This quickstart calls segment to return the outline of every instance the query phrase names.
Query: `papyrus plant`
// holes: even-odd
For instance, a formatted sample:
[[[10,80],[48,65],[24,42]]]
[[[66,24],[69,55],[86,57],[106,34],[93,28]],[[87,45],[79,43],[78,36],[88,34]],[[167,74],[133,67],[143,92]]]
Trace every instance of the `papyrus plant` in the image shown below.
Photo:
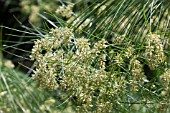
[[[78,112],[112,112],[116,111],[125,112],[129,112],[140,107],[141,108],[149,112],[156,112],[162,110],[168,112],[169,108],[169,83],[170,79],[169,72],[169,29],[168,31],[169,23],[169,14],[166,13],[170,10],[169,9],[166,4],[170,3],[167,1],[144,1],[142,2],[137,0],[127,1],[123,0],[117,1],[106,0],[101,2],[95,2],[86,10],[68,24],[61,24],[62,22],[45,34],[44,38],[38,39],[34,42],[34,44],[30,58],[35,61],[35,68],[33,78],[38,81],[40,86],[54,90],[63,90],[67,92],[70,100],[74,101]],[[138,107],[134,108],[135,104]]]

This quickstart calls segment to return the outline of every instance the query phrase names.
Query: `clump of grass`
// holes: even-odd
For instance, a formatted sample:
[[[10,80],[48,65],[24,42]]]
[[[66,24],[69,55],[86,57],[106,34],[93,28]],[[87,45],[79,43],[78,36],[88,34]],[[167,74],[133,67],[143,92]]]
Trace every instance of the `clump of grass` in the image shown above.
[[[37,87],[35,82],[32,81],[30,77],[26,76],[25,74],[14,69],[8,68],[11,66],[6,64],[6,66],[1,67],[0,84],[0,111],[5,113],[9,113],[13,112],[16,113],[23,112],[27,113],[38,112],[51,112],[49,113],[56,112],[74,112],[73,108],[71,107],[71,103],[66,103],[62,105],[64,106],[56,107],[59,104],[64,101],[64,96],[56,96],[57,92],[54,91],[52,92]]]

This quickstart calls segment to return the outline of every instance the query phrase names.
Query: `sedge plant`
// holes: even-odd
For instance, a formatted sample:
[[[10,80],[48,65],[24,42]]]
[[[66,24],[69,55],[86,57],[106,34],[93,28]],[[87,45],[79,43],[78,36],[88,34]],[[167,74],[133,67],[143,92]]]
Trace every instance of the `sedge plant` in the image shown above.
[[[40,13],[39,16],[48,22],[52,27],[46,30],[34,27],[35,32],[32,28],[28,29],[39,38],[35,40],[30,56],[31,60],[34,61],[34,70],[32,76],[33,79],[37,81],[40,87],[55,91],[62,91],[66,93],[68,98],[62,103],[55,107],[59,107],[67,102],[73,102],[76,107],[76,112],[94,112],[98,113],[109,112],[120,112],[124,113],[135,112],[155,112],[169,112],[170,108],[169,104],[170,90],[170,60],[169,17],[169,6],[170,2],[167,0],[151,0],[147,1],[133,0],[129,1],[123,0],[94,0],[94,2],[87,7],[80,13],[71,15],[70,13],[64,14],[69,8],[65,8],[59,7],[57,11],[58,14],[48,13],[47,14],[52,16],[53,20],[52,20]],[[67,16],[67,20],[60,18],[59,14]]]

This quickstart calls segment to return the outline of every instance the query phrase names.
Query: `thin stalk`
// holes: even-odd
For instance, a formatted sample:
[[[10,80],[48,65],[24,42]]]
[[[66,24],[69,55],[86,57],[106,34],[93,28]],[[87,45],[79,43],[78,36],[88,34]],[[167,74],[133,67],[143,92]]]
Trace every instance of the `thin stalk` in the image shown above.
[[[2,67],[3,61],[3,56],[2,53],[3,55],[2,50],[2,27],[0,27],[0,69]]]

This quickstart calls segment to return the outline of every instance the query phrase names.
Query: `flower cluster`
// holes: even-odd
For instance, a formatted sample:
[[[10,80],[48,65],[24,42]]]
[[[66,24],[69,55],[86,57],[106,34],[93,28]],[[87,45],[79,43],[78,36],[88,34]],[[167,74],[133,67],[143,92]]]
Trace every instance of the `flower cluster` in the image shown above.
[[[56,10],[56,14],[58,14],[64,17],[68,18],[72,16],[73,14],[73,9],[74,5],[72,4],[68,4],[70,5],[65,6],[67,5],[58,6],[60,7]]]
[[[158,105],[158,109],[163,110],[161,111],[166,112],[169,107],[170,107],[168,102],[170,95],[170,69],[166,69],[166,70],[160,77],[161,83],[163,87],[163,90],[161,92],[161,96],[163,96],[164,97],[161,103],[161,104]]]
[[[143,67],[139,60],[136,59],[132,59],[131,63],[131,67],[132,69],[131,70],[132,76],[135,76],[135,78],[141,79],[144,74],[143,71]]]
[[[131,46],[127,48],[124,54],[126,56],[124,57],[131,58],[129,57],[133,56],[134,51],[134,47],[132,46]]]
[[[146,47],[147,48],[143,51],[137,52],[135,45],[132,45],[126,48],[115,49],[112,45],[107,42],[104,38],[93,41],[89,39],[82,36],[81,38],[75,37],[72,29],[65,27],[60,27],[55,29],[51,29],[50,33],[44,38],[36,40],[32,50],[31,59],[35,61],[35,65],[36,69],[33,76],[35,79],[39,81],[40,86],[52,89],[60,88],[72,94],[71,96],[76,97],[75,100],[77,103],[77,110],[80,112],[84,112],[91,111],[95,110],[100,113],[105,109],[105,112],[111,112],[114,104],[119,104],[121,97],[130,87],[130,91],[135,92],[139,92],[140,88],[142,88],[138,86],[144,85],[144,83],[150,82],[145,74],[144,66],[143,62],[140,58],[141,54],[144,52],[144,58],[150,61],[150,64],[148,64],[151,69],[155,69],[160,63],[164,62],[165,56],[163,52],[163,47],[159,38],[155,35],[151,35],[145,43]],[[162,80],[168,80],[167,75],[162,75]],[[155,50],[150,50],[151,47]]]
[[[119,66],[123,64],[123,59],[121,54],[119,53],[114,57],[116,58],[114,58],[117,65]]]
[[[21,10],[22,12],[26,14],[30,14],[29,17],[29,21],[33,23],[35,23],[39,22],[40,19],[37,14],[38,13],[40,12],[40,7],[37,5],[31,5],[31,1],[28,0],[24,0],[20,2]]]
[[[156,68],[157,68],[158,65],[162,63],[164,63],[165,59],[164,50],[164,48],[159,35],[154,34],[150,34],[147,38],[146,43],[145,41],[146,47],[146,51],[145,49],[144,55],[145,59],[146,59],[148,60],[150,69],[153,70]]]
[[[162,75],[161,75],[160,79],[161,77],[161,82],[164,87],[164,89],[161,93],[163,96],[168,95],[170,94],[170,87],[169,89],[170,83],[170,69],[166,70],[166,72]]]
[[[40,25],[42,24],[40,23],[42,20],[38,14],[38,13],[42,13],[40,12],[45,11],[55,13],[59,15],[59,16],[66,17],[67,19],[71,17],[73,14],[73,10],[74,4],[71,3],[67,5],[66,6],[64,1],[64,3],[62,2],[63,5],[61,7],[61,2],[55,0],[51,0],[50,2],[46,0],[39,0],[41,1],[33,0],[20,0],[20,9],[23,14],[28,15],[28,17],[29,21],[35,24]],[[52,17],[47,17],[50,18]]]
[[[110,112],[112,108],[112,101],[116,101],[117,97],[116,94],[124,91],[126,86],[127,82],[123,76],[117,77],[116,78],[116,74],[105,71],[106,63],[106,55],[103,51],[108,47],[106,39],[102,39],[92,44],[90,43],[89,39],[83,38],[85,37],[79,38],[75,38],[71,29],[67,28],[62,28],[52,29],[49,36],[45,38],[37,40],[32,50],[31,59],[35,61],[35,65],[36,69],[32,77],[39,81],[40,86],[45,87],[51,89],[55,89],[58,87],[65,89],[70,92],[76,96],[77,102],[80,107],[81,108],[77,110],[92,110],[95,106],[100,112],[100,109],[108,108]],[[112,100],[106,98],[108,96]],[[58,85],[57,80],[59,83]]]
[[[139,90],[138,85],[139,84],[143,85],[144,81],[146,81],[147,80],[145,74],[144,76],[143,67],[140,61],[136,59],[132,59],[130,63],[131,69],[130,68],[132,76],[130,80],[130,83],[131,87],[130,87],[133,92],[134,90],[134,92]]]
[[[114,35],[116,36],[113,36],[111,40],[113,44],[119,45],[120,44],[124,43],[126,39],[125,40],[125,36],[121,36],[117,34]]]
[[[57,29],[52,29],[50,33],[52,33],[53,36],[48,36],[45,38],[35,41],[35,44],[32,50],[31,59],[36,61],[35,62],[36,70],[35,69],[33,77],[39,81],[39,85],[43,87],[46,87],[50,89],[56,89],[58,85],[56,79],[58,67],[56,66],[61,65],[60,61],[62,61],[62,53],[63,55],[62,49],[59,51],[57,51],[58,48],[65,45],[66,44],[71,40],[74,36],[69,28],[59,28]],[[57,62],[58,60],[59,62]]]
[[[14,68],[15,66],[11,60],[5,60],[4,65],[5,66],[9,68]]]
[[[21,10],[22,12],[29,13],[30,12],[30,8],[29,4],[30,6],[30,1],[28,0],[23,0],[20,2]]]

